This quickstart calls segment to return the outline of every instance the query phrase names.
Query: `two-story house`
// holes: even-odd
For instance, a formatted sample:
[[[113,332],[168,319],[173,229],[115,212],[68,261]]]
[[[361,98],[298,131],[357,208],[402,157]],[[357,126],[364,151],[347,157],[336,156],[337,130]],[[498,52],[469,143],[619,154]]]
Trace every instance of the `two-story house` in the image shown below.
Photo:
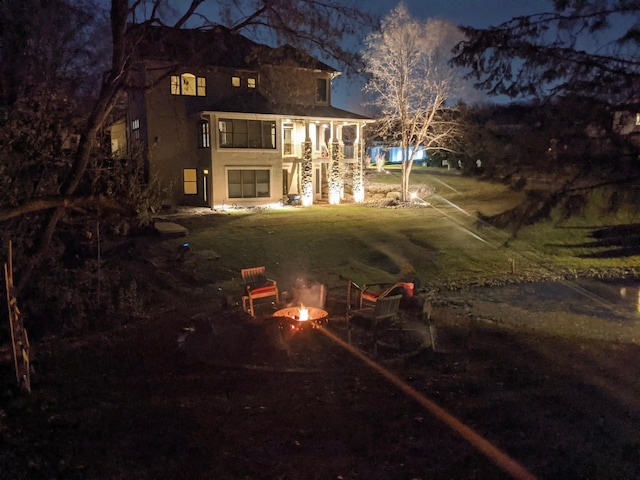
[[[126,138],[111,138],[122,152],[125,142],[129,151],[143,151],[147,160],[146,173],[171,192],[171,198],[176,204],[222,208],[226,205],[251,206],[275,204],[297,196],[304,206],[322,200],[338,203],[342,194],[346,175],[353,176],[353,193],[356,200],[361,198],[363,139],[363,127],[373,119],[331,106],[331,82],[340,72],[291,46],[272,48],[220,27],[204,30],[175,29],[155,27],[148,32],[138,46],[138,59],[132,72],[127,93],[126,129]]]

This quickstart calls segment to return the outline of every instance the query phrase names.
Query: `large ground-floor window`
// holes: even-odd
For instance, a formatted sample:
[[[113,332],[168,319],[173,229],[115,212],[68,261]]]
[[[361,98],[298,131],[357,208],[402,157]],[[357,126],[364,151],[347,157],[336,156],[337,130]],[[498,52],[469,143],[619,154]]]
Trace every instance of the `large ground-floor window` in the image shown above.
[[[228,184],[229,198],[247,198],[270,197],[270,170],[228,170]]]

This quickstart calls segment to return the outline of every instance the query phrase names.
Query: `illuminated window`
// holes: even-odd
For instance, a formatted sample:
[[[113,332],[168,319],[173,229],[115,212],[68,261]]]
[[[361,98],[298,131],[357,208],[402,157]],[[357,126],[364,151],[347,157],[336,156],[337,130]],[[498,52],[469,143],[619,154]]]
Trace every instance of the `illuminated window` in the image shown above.
[[[256,79],[254,78],[248,78],[247,80],[247,84],[248,88],[256,88]]]
[[[185,73],[181,75],[172,75],[170,78],[170,89],[172,95],[202,96],[206,96],[206,78],[202,77],[197,77],[194,75],[189,73]]]
[[[197,169],[185,168],[183,171],[183,191],[185,195],[197,194]]]
[[[640,113],[637,113],[636,116],[636,120],[635,124],[638,126],[640,126]]]
[[[206,96],[206,78],[202,77],[197,77],[197,96]]]
[[[180,85],[180,76],[175,75],[171,75],[171,94],[174,95],[180,95],[180,90],[181,92]]]
[[[209,122],[203,120],[198,123],[198,130],[199,136],[198,134],[199,139],[198,146],[200,148],[210,148],[210,131]]]
[[[241,81],[240,77],[236,76],[232,76],[232,86],[235,87],[240,87],[241,85]]]
[[[219,146],[222,148],[242,148],[265,149],[276,149],[276,126],[275,121],[245,120],[243,119],[222,119],[218,121],[219,137]]]
[[[323,78],[317,79],[316,94],[316,102],[321,103],[326,103],[328,100],[328,83],[327,79]]]
[[[184,73],[186,74],[181,75],[181,91],[182,95],[195,96],[196,94],[196,79],[194,75]]]
[[[264,198],[270,196],[270,174],[269,170],[228,170],[228,184],[229,198]]]

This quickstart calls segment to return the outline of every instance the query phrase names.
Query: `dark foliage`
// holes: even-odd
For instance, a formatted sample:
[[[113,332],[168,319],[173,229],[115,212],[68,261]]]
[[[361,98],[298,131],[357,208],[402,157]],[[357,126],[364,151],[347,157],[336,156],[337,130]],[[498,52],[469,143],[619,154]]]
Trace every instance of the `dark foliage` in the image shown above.
[[[640,70],[637,60],[640,26],[639,22],[640,4],[637,0],[613,0],[604,2],[597,0],[556,0],[554,12],[515,18],[495,27],[483,29],[462,27],[469,39],[456,47],[454,63],[472,68],[480,87],[495,95],[507,95],[511,97],[531,97],[573,93],[618,103],[631,101],[638,87]]]
[[[151,31],[173,32],[184,26],[209,28],[224,21],[228,28],[217,27],[231,36],[240,31],[249,33],[257,40],[265,36],[278,45],[289,44],[345,60],[341,65],[357,66],[356,57],[345,53],[340,40],[373,22],[369,15],[361,12],[350,1],[234,1],[205,15],[199,13],[204,1],[179,2],[174,10],[166,0],[135,1],[113,0],[107,4],[97,0],[0,0],[0,204],[0,239],[4,248],[12,240],[17,288],[24,310],[48,322],[48,328],[71,328],[80,330],[96,327],[94,320],[107,318],[123,303],[118,295],[105,293],[110,290],[131,291],[130,281],[115,268],[111,268],[96,255],[98,229],[104,243],[109,235],[125,236],[141,228],[148,221],[160,194],[151,179],[145,178],[144,161],[133,151],[125,158],[111,158],[110,141],[105,132],[126,89],[130,70],[142,41]]]

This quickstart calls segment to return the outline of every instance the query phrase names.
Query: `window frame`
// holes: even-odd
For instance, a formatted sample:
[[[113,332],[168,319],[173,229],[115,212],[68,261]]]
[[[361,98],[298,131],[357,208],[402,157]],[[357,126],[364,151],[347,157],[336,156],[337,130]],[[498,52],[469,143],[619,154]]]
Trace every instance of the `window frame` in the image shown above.
[[[183,168],[183,195],[198,195],[198,179],[197,168]]]
[[[210,122],[206,120],[200,120],[198,123],[198,148],[203,149],[210,148],[211,144],[210,135]]]
[[[186,96],[196,96],[196,75],[189,73],[184,73],[180,76],[181,82],[180,84],[181,88],[181,95]]]
[[[226,168],[226,177],[227,195],[230,200],[263,199],[271,197],[271,179],[272,175],[271,168],[251,167],[239,167],[231,168]],[[232,175],[234,176],[236,181],[232,182]]]
[[[131,125],[132,138],[136,141],[140,141],[141,137],[140,132],[140,122],[139,118],[135,118],[137,119],[132,120]]]
[[[196,96],[202,97],[206,96],[206,77],[196,77]]]
[[[278,147],[276,132],[277,124],[276,120],[260,120],[237,118],[230,118],[227,117],[218,119],[218,148],[225,149],[235,148],[240,149],[271,150],[276,150]]]
[[[189,96],[206,97],[206,77],[197,76],[189,72],[185,72],[178,75],[170,75],[170,91],[171,95],[180,96]]]
[[[316,79],[316,90],[315,95],[317,104],[329,104],[329,80],[326,78],[320,77]]]

